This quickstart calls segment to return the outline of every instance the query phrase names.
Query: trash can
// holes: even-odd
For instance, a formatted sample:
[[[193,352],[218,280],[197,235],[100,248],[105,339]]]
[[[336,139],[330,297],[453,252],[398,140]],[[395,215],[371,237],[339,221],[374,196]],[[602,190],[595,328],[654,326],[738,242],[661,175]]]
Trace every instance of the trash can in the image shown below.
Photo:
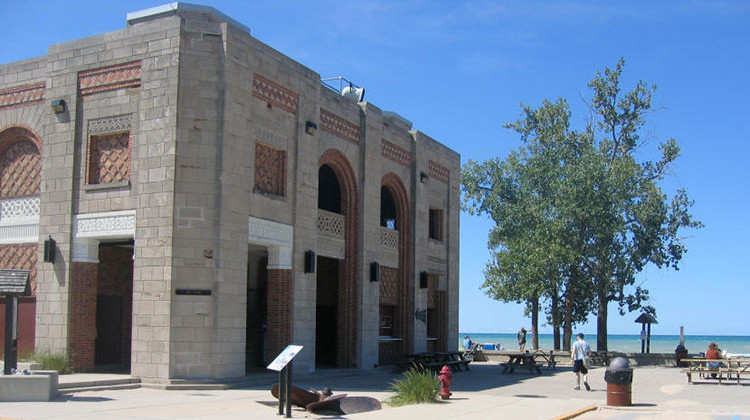
[[[629,367],[629,362],[626,358],[620,357],[615,357],[605,371],[605,380],[607,383],[607,405],[614,406],[628,406],[632,405],[632,391],[631,393],[633,374],[633,369]]]
[[[683,361],[682,360],[682,359],[686,359],[688,355],[688,350],[684,347],[683,343],[679,344],[675,350],[675,354],[676,366],[679,367],[688,367],[688,363]]]

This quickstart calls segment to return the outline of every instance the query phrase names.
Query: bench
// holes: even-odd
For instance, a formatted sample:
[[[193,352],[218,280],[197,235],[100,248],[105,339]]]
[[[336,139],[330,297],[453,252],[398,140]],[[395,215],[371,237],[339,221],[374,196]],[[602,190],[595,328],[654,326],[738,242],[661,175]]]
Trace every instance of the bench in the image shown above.
[[[732,379],[732,375],[736,375],[738,386],[740,383],[740,379],[742,375],[750,375],[750,370],[743,370],[739,367],[723,367],[719,369],[719,383],[721,383],[721,376],[725,374],[727,375],[727,379],[730,380]]]
[[[541,350],[537,350],[534,354],[535,359],[541,359],[546,362],[549,369],[555,369],[556,367],[555,355],[553,350],[550,350],[548,354]]]
[[[467,372],[469,369],[469,365],[470,361],[466,360],[452,360],[452,361],[425,363],[420,364],[425,368],[432,370],[439,371],[443,366],[447,366],[454,372],[460,371],[462,366],[466,368]]]

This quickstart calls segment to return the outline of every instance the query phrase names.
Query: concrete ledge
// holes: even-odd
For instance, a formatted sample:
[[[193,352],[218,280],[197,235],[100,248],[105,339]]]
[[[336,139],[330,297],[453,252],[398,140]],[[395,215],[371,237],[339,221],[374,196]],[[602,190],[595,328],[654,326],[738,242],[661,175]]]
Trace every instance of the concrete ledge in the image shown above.
[[[19,401],[50,401],[56,397],[58,393],[58,375],[56,371],[32,371],[32,375],[0,375],[0,401],[4,402]]]

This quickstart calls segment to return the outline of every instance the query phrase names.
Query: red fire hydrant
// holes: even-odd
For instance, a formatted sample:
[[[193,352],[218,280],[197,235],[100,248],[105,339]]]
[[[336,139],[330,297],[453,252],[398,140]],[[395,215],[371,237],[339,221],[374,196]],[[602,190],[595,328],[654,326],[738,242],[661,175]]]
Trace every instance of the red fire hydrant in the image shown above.
[[[452,380],[451,376],[451,372],[450,368],[446,365],[444,365],[440,372],[438,378],[441,384],[441,390],[440,395],[442,399],[449,399],[452,394],[450,391],[450,385]]]

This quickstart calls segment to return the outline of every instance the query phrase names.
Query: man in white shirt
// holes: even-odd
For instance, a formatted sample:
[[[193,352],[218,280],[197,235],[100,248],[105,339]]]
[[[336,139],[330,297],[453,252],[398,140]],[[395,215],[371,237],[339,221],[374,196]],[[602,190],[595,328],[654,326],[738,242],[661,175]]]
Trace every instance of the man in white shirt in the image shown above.
[[[576,375],[576,385],[573,389],[580,390],[580,377],[583,373],[583,382],[587,391],[590,391],[590,387],[587,381],[587,376],[588,370],[586,365],[584,359],[591,356],[591,350],[589,344],[583,340],[584,336],[583,332],[582,333],[577,334],[577,340],[573,345],[571,352],[571,362],[573,365],[573,369]]]

